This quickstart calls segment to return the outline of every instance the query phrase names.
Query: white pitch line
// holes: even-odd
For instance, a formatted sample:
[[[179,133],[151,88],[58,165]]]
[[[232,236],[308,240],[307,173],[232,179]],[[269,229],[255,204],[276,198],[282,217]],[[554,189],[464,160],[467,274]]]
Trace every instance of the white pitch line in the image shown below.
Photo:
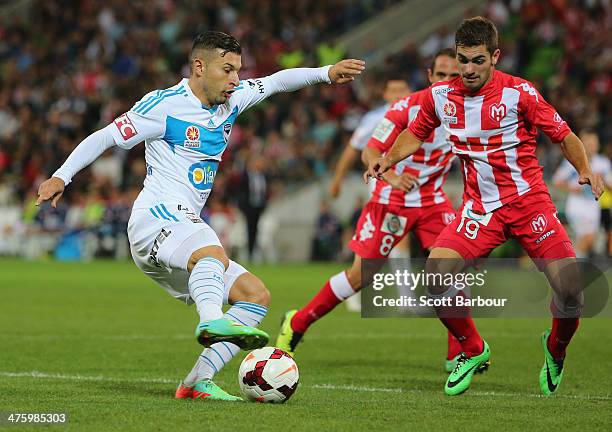
[[[107,377],[99,375],[94,376],[77,374],[72,375],[53,373],[47,373],[38,371],[22,372],[12,372],[0,371],[0,376],[10,378],[26,378],[49,379],[81,381],[132,383],[171,384],[176,384],[180,381],[176,379],[158,378],[129,378]],[[469,391],[468,395],[490,397],[512,398],[523,397],[554,400],[556,398],[579,400],[612,401],[612,396],[608,395],[559,395],[552,397],[548,397],[540,394],[522,393],[507,393],[480,391]],[[326,390],[379,393],[404,393],[423,394],[428,392],[414,389],[392,388],[362,386],[352,385],[337,385],[329,384],[319,384],[303,385],[302,387]]]

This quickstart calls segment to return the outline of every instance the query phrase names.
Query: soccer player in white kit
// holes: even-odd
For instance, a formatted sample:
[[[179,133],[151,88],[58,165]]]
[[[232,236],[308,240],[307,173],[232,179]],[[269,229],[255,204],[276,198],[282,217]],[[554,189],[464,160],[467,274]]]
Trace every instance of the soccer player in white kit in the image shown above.
[[[596,236],[600,228],[601,213],[599,204],[593,200],[591,191],[588,186],[578,184],[577,180],[579,176],[576,170],[568,161],[564,160],[553,176],[554,186],[569,193],[565,204],[565,213],[569,224],[575,235],[575,249],[577,258],[587,258],[595,242]],[[612,187],[612,169],[610,161],[607,157],[598,154],[599,146],[599,139],[597,133],[593,130],[586,129],[579,132],[579,136],[583,143],[593,172],[601,175],[607,187]]]
[[[242,349],[249,350],[264,346],[270,337],[256,327],[267,313],[269,294],[262,282],[227,257],[216,234],[199,216],[209,195],[235,120],[239,114],[275,93],[291,91],[319,83],[345,84],[352,81],[365,67],[361,60],[343,60],[332,66],[288,69],[263,78],[239,81],[238,72],[241,67],[241,46],[233,36],[210,30],[195,37],[190,58],[190,77],[167,89],[152,91],[109,125],[85,138],[56,172],[39,187],[37,205],[48,199],[55,208],[66,186],[77,173],[114,145],[128,150],[144,140],[147,171],[143,189],[134,204],[128,227],[128,235],[132,256],[137,266],[174,297],[189,304],[195,303],[201,320],[194,335],[205,348],[191,372],[177,389],[176,398],[240,400],[224,391],[212,382],[212,377]],[[224,314],[222,309],[224,303],[232,305]]]

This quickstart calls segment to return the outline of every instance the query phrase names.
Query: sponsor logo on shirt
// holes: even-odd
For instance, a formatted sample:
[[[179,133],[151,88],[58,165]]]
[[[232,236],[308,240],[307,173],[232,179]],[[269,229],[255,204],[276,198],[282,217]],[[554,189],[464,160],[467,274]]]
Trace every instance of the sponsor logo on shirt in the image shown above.
[[[387,118],[383,118],[379,123],[373,133],[372,137],[384,143],[388,139],[390,135],[393,131],[395,127],[395,124]]]
[[[115,125],[119,131],[123,139],[126,141],[133,137],[138,133],[135,127],[129,118],[127,113],[125,113],[115,119],[114,122]]]
[[[543,233],[545,230],[547,226],[547,221],[546,217],[542,214],[539,214],[533,218],[531,222],[531,227],[533,232],[539,234]]]
[[[451,101],[447,101],[443,107],[444,118],[443,119],[444,122],[450,124],[455,124],[457,123],[456,112],[456,105]]]
[[[200,132],[198,127],[194,125],[190,125],[190,126],[186,128],[185,135],[186,139],[184,142],[184,148],[199,148],[201,144],[200,139]]]
[[[529,85],[529,84],[525,82],[514,86],[514,88],[519,88],[530,95],[535,97],[536,98],[536,102],[540,102],[539,101],[538,95],[536,89]]]
[[[454,90],[454,88],[452,87],[438,87],[434,89],[434,93],[435,95],[446,94]]]
[[[501,103],[497,104],[493,104],[490,106],[489,113],[490,118],[496,122],[501,122],[502,119],[506,116],[507,112],[507,108],[505,104]]]
[[[199,191],[209,191],[212,187],[216,174],[219,162],[217,161],[201,161],[194,164],[189,168],[188,177],[191,184]]]

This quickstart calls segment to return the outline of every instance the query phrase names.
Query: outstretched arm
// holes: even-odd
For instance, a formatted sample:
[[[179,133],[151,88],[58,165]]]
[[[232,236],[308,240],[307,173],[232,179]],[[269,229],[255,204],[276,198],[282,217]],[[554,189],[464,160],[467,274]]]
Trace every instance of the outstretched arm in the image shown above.
[[[365,61],[348,59],[339,62],[334,65],[315,68],[294,68],[282,70],[271,75],[261,78],[251,78],[241,81],[240,85],[232,95],[231,99],[238,108],[238,113],[242,113],[249,108],[259,103],[268,97],[280,92],[289,92],[298,90],[305,87],[322,83],[344,84],[353,81],[365,68]]]
[[[282,70],[262,79],[269,83],[269,88],[270,94],[281,92],[288,92],[297,90],[307,86],[323,83],[344,84],[353,81],[356,76],[360,75],[365,68],[365,62],[361,60],[347,59],[339,62],[334,65],[317,68],[294,68]]]
[[[61,167],[54,173],[52,177],[41,184],[38,190],[38,197],[36,203],[38,205],[47,200],[51,200],[51,205],[55,208],[64,191],[66,185],[70,183],[73,177],[81,170],[90,164],[100,156],[105,151],[115,145],[115,142],[109,128],[114,127],[112,124],[104,128],[93,133],[83,140],[73,151]]]

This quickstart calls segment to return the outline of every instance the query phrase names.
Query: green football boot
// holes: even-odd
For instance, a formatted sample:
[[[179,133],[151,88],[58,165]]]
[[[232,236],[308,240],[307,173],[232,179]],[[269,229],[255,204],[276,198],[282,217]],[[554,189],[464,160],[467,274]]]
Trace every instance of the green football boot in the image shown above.
[[[461,394],[467,390],[471,383],[474,373],[488,362],[490,357],[490,350],[488,344],[483,339],[483,350],[481,354],[472,357],[468,357],[463,353],[461,353],[454,369],[450,374],[445,385],[445,393],[452,396]]]
[[[544,364],[539,375],[539,381],[541,390],[543,394],[549,396],[553,394],[557,391],[562,379],[564,359],[559,360],[555,360],[549,351],[547,346],[547,342],[551,332],[550,328],[541,335],[541,341],[545,359]]]
[[[234,402],[243,401],[241,397],[234,396],[226,392],[217,385],[211,380],[202,380],[194,385],[191,397],[193,399],[215,400],[230,401]]]
[[[302,338],[303,334],[294,331],[291,326],[291,320],[298,310],[291,310],[286,312],[281,323],[280,331],[276,341],[276,347],[277,347],[291,355],[293,357],[296,348]]]
[[[446,373],[451,373],[455,368],[460,357],[460,354],[451,359],[445,359],[445,369]],[[490,361],[486,361],[486,362],[479,366],[475,373],[479,374],[483,373],[487,371],[490,365]]]
[[[225,318],[209,321],[199,323],[195,331],[195,336],[200,344],[207,347],[219,342],[229,342],[238,346],[243,350],[253,350],[263,347],[268,343],[269,335],[265,332],[254,327],[246,326]]]

